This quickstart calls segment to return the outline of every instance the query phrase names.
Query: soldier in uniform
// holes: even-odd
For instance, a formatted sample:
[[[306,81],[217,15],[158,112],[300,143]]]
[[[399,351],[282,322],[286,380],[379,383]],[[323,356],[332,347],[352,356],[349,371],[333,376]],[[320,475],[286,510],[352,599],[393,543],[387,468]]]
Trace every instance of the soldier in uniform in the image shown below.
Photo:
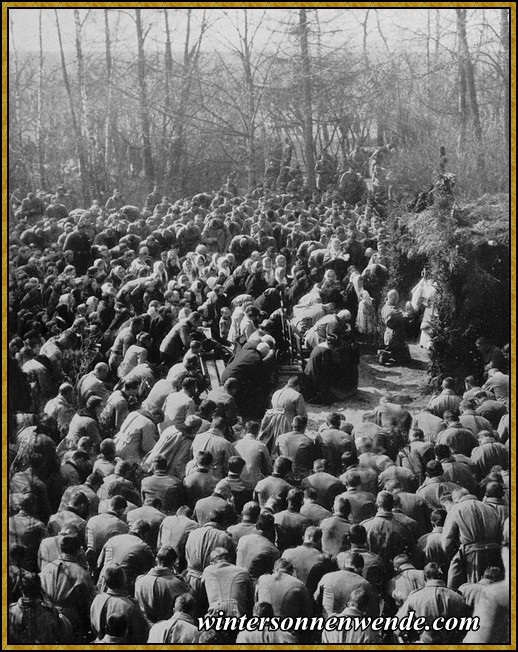
[[[41,585],[44,592],[51,603],[61,614],[69,620],[78,637],[85,639],[90,629],[90,606],[95,595],[95,588],[89,573],[79,562],[79,555],[81,544],[78,536],[61,537],[60,546],[61,553],[59,558],[45,565],[40,572]]]
[[[8,625],[9,629],[8,642],[13,645],[27,646],[64,644],[72,642],[73,629],[69,621],[65,618],[52,606],[42,598],[42,589],[39,576],[28,574],[21,578],[22,597],[16,602],[10,605],[8,613]]]
[[[466,582],[478,582],[487,566],[500,566],[500,546],[502,535],[502,527],[496,510],[479,500],[476,496],[469,494],[467,489],[461,488],[452,493],[452,503],[446,518],[442,534],[442,544],[447,557],[451,560],[448,575],[448,586],[455,590],[462,584]]]
[[[435,632],[432,627],[432,621],[440,617],[461,618],[467,615],[467,605],[460,594],[448,588],[441,578],[442,574],[439,566],[435,563],[428,563],[424,570],[426,583],[424,587],[413,591],[408,597],[398,611],[397,617],[400,621],[412,611],[415,612],[416,617],[424,617],[429,628],[428,633],[432,638],[432,643],[451,644],[460,642],[463,636],[462,632],[442,630]],[[412,639],[416,640],[417,632]]]
[[[126,586],[126,576],[124,571],[119,565],[111,565],[106,568],[104,573],[105,591],[96,596],[91,604],[90,615],[92,629],[99,639],[103,638],[108,632],[108,621],[114,615],[124,615],[127,620],[126,643],[139,645],[146,642],[149,630],[149,626],[137,601],[129,596]]]

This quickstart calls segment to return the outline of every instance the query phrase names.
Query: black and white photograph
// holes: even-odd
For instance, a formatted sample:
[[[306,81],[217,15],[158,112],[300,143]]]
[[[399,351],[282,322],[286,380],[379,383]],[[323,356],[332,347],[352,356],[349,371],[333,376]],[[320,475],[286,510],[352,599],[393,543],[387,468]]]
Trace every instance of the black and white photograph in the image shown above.
[[[344,646],[440,647],[516,644],[515,498],[509,479],[515,463],[510,382],[515,380],[515,199],[516,5],[512,3],[427,4],[219,3],[39,3],[2,2],[4,130],[3,322],[3,649],[64,645],[70,649],[178,645],[193,649]]]

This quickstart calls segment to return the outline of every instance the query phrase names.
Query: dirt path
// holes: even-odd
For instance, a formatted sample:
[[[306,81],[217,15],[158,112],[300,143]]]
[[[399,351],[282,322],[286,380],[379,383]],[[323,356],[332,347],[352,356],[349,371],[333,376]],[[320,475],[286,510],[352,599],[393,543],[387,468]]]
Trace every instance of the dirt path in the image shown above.
[[[389,393],[397,403],[407,406],[412,413],[417,412],[428,404],[430,397],[422,392],[427,383],[426,367],[428,359],[427,352],[417,345],[409,345],[413,362],[410,367],[387,367],[379,364],[375,355],[362,354],[359,369],[359,383],[358,392],[345,401],[328,405],[308,404],[308,430],[314,430],[324,421],[327,414],[334,411],[345,413],[348,421],[355,425],[360,423],[363,413],[372,409],[379,404],[380,397]]]

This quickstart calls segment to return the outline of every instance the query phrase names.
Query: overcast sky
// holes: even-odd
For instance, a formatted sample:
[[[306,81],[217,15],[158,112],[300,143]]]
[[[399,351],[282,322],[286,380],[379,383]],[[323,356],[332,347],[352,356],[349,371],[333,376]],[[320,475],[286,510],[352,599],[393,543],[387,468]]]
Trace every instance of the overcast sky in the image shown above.
[[[430,20],[431,34],[435,34],[436,21],[438,15],[444,45],[449,46],[455,30],[455,12],[451,9],[423,9],[411,8],[379,9],[373,8],[369,10],[368,29],[368,43],[371,48],[385,48],[380,31],[391,49],[406,44],[413,47],[421,46]],[[317,12],[311,11],[308,15],[309,24],[315,25],[317,16],[322,31],[321,46],[333,50],[346,42],[350,47],[360,46],[363,34],[361,25],[367,10],[363,8],[319,8]],[[193,36],[197,34],[204,12],[209,26],[203,43],[205,52],[216,49],[223,43],[237,43],[237,26],[242,28],[244,9],[207,9],[195,8],[192,13]],[[249,20],[253,28],[260,21],[256,37],[256,46],[276,45],[287,40],[287,30],[298,21],[298,9],[270,8],[248,9]],[[10,49],[14,41],[18,51],[39,49],[39,9],[9,9]],[[112,39],[123,52],[136,50],[134,9],[130,6],[126,9],[111,8],[109,16]],[[104,9],[81,9],[80,14],[83,25],[84,50],[104,50]],[[146,43],[148,50],[163,50],[164,38],[164,18],[162,9],[143,9],[142,16],[145,26],[150,28]],[[482,22],[487,21],[498,31],[500,9],[477,9],[468,11],[468,32],[472,43],[476,44]],[[42,9],[43,48],[47,52],[59,52],[54,9]],[[186,29],[186,9],[168,9],[174,50],[181,51]],[[59,8],[58,12],[65,49],[72,51],[75,46],[75,28],[73,10]]]

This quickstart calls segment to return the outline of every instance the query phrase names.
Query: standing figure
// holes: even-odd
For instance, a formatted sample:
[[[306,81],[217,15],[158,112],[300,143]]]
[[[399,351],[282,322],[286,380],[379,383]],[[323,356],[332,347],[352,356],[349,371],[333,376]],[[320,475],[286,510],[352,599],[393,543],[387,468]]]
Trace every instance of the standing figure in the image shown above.
[[[421,306],[425,306],[420,326],[421,334],[419,343],[422,348],[429,349],[432,343],[430,334],[433,318],[436,313],[434,307],[434,303],[437,291],[435,287],[431,281],[426,278],[426,270],[423,270],[422,277],[418,284],[413,288],[411,293],[412,297],[411,302],[413,310],[417,312]]]
[[[271,401],[272,407],[266,411],[261,424],[259,439],[262,443],[268,446],[270,450],[275,446],[278,436],[291,430],[291,424],[295,416],[307,417],[307,412],[303,396],[300,392],[300,379],[296,376],[292,376],[284,387],[274,393]]]
[[[409,349],[406,340],[406,327],[413,316],[413,310],[410,304],[407,305],[404,311],[398,307],[399,295],[396,290],[389,290],[386,302],[381,312],[381,316],[385,327],[384,339],[385,349],[378,352],[380,364],[386,364],[390,359],[401,363],[405,363],[411,360]]]
[[[376,335],[377,330],[376,315],[372,298],[367,290],[362,290],[360,293],[360,300],[358,306],[358,311],[356,321],[356,327],[359,333],[363,335],[367,343],[373,343]]]

